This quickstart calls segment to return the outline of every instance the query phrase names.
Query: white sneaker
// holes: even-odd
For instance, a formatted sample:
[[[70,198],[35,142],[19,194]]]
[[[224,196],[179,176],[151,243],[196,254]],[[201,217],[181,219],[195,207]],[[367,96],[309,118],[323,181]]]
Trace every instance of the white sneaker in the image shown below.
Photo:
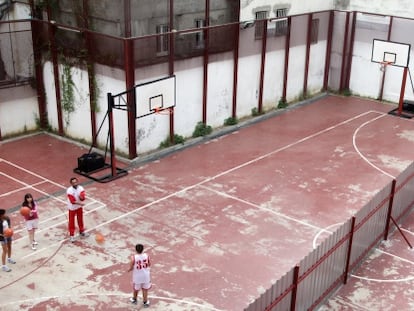
[[[83,238],[89,237],[90,235],[90,234],[86,232],[82,232],[81,234],[80,232],[80,236]]]
[[[70,242],[74,243],[76,240],[74,236],[70,236]]]
[[[34,245],[38,245],[38,242],[36,241],[34,239],[32,244]]]
[[[137,304],[137,299],[136,299],[132,297],[128,300],[133,304]]]
[[[16,264],[16,261],[11,258],[8,258],[7,262],[8,260],[8,263],[12,264]]]
[[[145,303],[144,301],[143,304],[144,308],[146,308],[150,306],[150,302],[148,299]]]
[[[31,247],[33,249],[31,250],[36,250],[37,249],[34,243],[33,243]]]
[[[3,265],[2,268],[3,271],[6,272],[10,272],[11,270],[7,265]]]

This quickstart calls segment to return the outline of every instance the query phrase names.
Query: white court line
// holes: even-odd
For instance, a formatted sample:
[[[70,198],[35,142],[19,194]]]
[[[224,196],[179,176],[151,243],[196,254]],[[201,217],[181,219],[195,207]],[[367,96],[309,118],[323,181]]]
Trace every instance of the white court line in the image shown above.
[[[353,145],[355,150],[363,160],[375,169],[382,173],[383,174],[390,177],[390,178],[395,179],[395,176],[392,175],[379,168],[379,167],[375,165],[364,156],[359,150],[356,143],[356,137],[361,128],[362,128],[368,124],[373,122],[385,116],[387,116],[388,115],[384,114],[366,122],[359,126],[355,131],[353,135]]]
[[[231,195],[203,185],[199,186],[205,189],[216,193],[222,196],[230,198],[234,200],[238,201],[256,208],[273,214],[285,219],[292,221],[319,231],[322,232],[326,232],[330,233],[331,232],[321,228],[313,225],[302,221],[283,214],[270,209],[239,198]]]
[[[65,186],[62,185],[52,181],[40,175],[26,169],[11,162],[2,158],[0,158],[0,162],[4,162],[27,173],[45,181],[46,181],[63,189],[65,189]]]
[[[414,235],[414,233],[412,231],[402,228],[400,228],[401,230],[406,232],[410,234],[410,235]]]
[[[315,236],[312,243],[313,248],[316,249],[317,245],[317,243],[316,243],[320,235],[325,232],[330,233],[332,233],[333,232],[327,229],[330,228],[344,224],[342,223],[337,223],[335,224],[330,225],[325,228],[320,230]]]
[[[403,282],[414,280],[414,276],[410,277],[403,278],[390,280],[388,279],[381,279],[364,277],[355,275],[356,274],[350,274],[351,278],[352,277],[369,281],[378,282],[390,283]],[[414,265],[414,261],[409,260],[396,255],[390,253],[379,249],[377,246],[374,250],[394,258],[403,262],[410,263],[408,264]],[[412,235],[414,235],[414,233],[406,229],[402,228],[400,229]]]
[[[4,162],[16,168],[40,179],[44,182],[46,182],[54,185],[62,189],[62,190],[66,190],[67,187],[57,183],[40,175],[30,171],[21,166],[15,164],[2,158],[0,158],[0,162]],[[19,180],[8,175],[4,175],[7,177],[18,183],[22,184],[26,187],[31,188],[35,190],[40,193],[44,194],[45,196],[53,198],[58,201],[65,204],[66,207],[67,202],[68,201],[60,199],[56,196],[54,196],[48,193],[38,189],[29,184],[23,182]],[[100,204],[104,204],[103,203],[92,198],[89,199],[93,201]],[[10,194],[15,192],[15,190],[3,194],[1,195],[5,195]],[[33,184],[34,185],[40,184],[42,182],[37,183]]]
[[[352,277],[363,280],[375,282],[392,283],[405,282],[414,280],[414,276],[404,278],[396,279],[383,279],[373,278],[358,276],[354,274],[350,274],[351,276]],[[377,248],[375,248],[375,251],[377,251],[389,256],[397,259],[403,262],[410,263],[408,264],[414,265],[414,262],[406,259],[387,252],[380,250]]]
[[[170,301],[195,307],[202,308],[202,310],[220,311],[222,310],[216,308],[207,306],[197,303],[185,300],[168,297],[162,296],[152,295],[148,295],[149,300],[154,299],[165,301]],[[12,306],[16,304],[32,303],[46,301],[54,299],[67,298],[73,298],[73,295],[62,295],[58,296],[54,295],[52,296],[46,296],[9,302],[0,305],[4,307],[7,306]],[[78,294],[75,296],[80,298],[85,297],[124,297],[129,298],[132,294],[118,293],[110,293],[106,294],[100,293],[99,294],[93,293],[89,293],[85,294]],[[125,302],[129,307],[135,307],[129,302]]]
[[[36,232],[37,233],[45,231],[47,231],[52,228],[54,228],[58,226],[63,224],[67,224],[67,219],[64,219],[66,220],[54,224],[49,226],[43,227],[41,229],[37,229]],[[56,218],[65,217],[67,216],[67,213],[61,213],[38,223],[46,223]],[[87,215],[91,213],[99,210],[106,207],[105,205],[101,205],[97,207],[90,210],[85,210],[83,215]],[[17,230],[14,232],[20,232],[28,230],[26,228],[22,228],[22,229]],[[26,238],[22,236],[21,238],[17,239],[13,239],[13,242],[21,240]]]
[[[46,182],[54,185],[57,186],[63,190],[66,190],[66,187],[55,182],[40,175],[30,171],[26,169],[25,168],[15,164],[2,158],[0,158],[0,162],[4,162],[28,174],[36,177]],[[33,189],[38,192],[41,193],[47,197],[51,198],[58,201],[66,206],[67,202],[66,200],[63,200],[56,196],[54,196],[35,187],[32,186],[35,185],[42,183],[43,182],[36,183],[32,185],[23,182],[19,180],[8,175],[5,175],[8,178],[12,179],[12,180],[25,186],[25,187]],[[97,203],[101,205],[106,205],[101,202],[93,198],[89,198],[93,203]],[[13,191],[2,194],[2,196],[14,193],[15,191],[14,189]],[[0,174],[4,175],[4,173],[0,173]],[[57,217],[59,216],[54,216]]]
[[[35,187],[40,185],[46,183],[46,181],[42,181],[35,183],[28,186],[21,187],[11,191],[0,194],[0,197],[2,197],[10,195],[26,189],[33,189],[33,185]],[[14,179],[9,175],[5,174],[1,172],[0,171],[0,175],[4,176],[5,177],[10,179]],[[18,183],[21,183],[19,180]]]
[[[35,187],[32,185],[36,185],[41,184],[39,183],[31,184],[26,183],[15,178],[9,175],[4,175],[6,174],[0,173],[3,175],[17,183],[18,183],[25,186],[23,189],[32,189],[48,197],[52,197],[51,196],[50,194]],[[13,193],[15,193],[16,190],[15,190],[2,194],[2,196],[9,195]],[[53,197],[57,200],[66,204],[67,202],[66,200],[62,200],[56,197]],[[42,183],[48,182],[45,180],[40,183]]]

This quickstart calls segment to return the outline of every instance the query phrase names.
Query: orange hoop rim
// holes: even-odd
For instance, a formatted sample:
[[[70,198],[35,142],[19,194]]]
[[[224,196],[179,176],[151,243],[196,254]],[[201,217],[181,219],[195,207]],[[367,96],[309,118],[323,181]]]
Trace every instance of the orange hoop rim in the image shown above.
[[[155,108],[154,111],[155,114],[165,115],[169,115],[173,114],[173,110],[170,106],[170,108],[163,109]]]
[[[381,63],[380,61],[380,66],[381,64],[380,69],[381,71],[385,71],[386,67],[389,65],[393,64],[393,62],[389,61],[382,61]]]

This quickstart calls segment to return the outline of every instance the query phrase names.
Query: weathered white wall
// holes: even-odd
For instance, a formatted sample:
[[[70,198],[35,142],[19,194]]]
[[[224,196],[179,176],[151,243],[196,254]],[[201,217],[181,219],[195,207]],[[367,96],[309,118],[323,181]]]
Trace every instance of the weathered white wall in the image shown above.
[[[33,130],[37,128],[37,124],[39,113],[38,111],[37,98],[34,94],[33,89],[29,85],[12,88],[9,88],[1,90],[0,101],[0,116],[1,132],[2,136],[19,134],[25,130]]]
[[[176,88],[177,95],[177,99],[174,117],[175,127],[176,133],[184,137],[191,137],[192,134],[198,122],[202,121],[202,104],[203,94],[202,90],[203,82],[203,59],[200,57],[190,59],[176,62],[175,65],[175,70],[177,89]]]
[[[63,116],[65,132],[68,136],[73,137],[83,137],[88,141],[92,141],[91,132],[91,124],[89,92],[89,88],[88,75],[86,71],[78,67],[71,67],[71,75],[74,82],[74,109],[76,110],[69,115],[64,112]],[[60,65],[60,72],[62,72],[62,68]]]
[[[231,117],[233,92],[233,52],[226,52],[228,53],[216,54],[209,57],[208,77],[207,116],[207,123],[213,127],[218,127],[223,125],[225,119]]]
[[[240,30],[239,54],[238,73],[237,102],[237,116],[240,117],[250,115],[253,108],[257,108],[260,82],[260,61],[261,57],[260,53],[261,49],[261,40],[254,40],[254,27]]]
[[[95,77],[99,90],[99,97],[97,98],[98,104],[98,111],[96,115],[97,131],[102,124],[102,127],[97,137],[98,144],[101,146],[106,146],[107,136],[109,129],[108,119],[107,115],[108,107],[107,93],[115,95],[125,91],[125,71],[115,68],[111,68],[107,66],[96,65],[95,70]],[[127,112],[119,109],[113,109],[113,121],[115,130],[114,134],[115,150],[127,153],[128,147],[128,119]],[[83,133],[86,138],[91,135],[90,131]],[[115,104],[123,104],[123,102],[116,101]]]
[[[43,69],[43,73],[45,88],[46,105],[46,109],[48,114],[48,121],[49,125],[52,129],[56,131],[59,127],[58,122],[57,104],[56,98],[53,71],[53,66],[51,62],[48,61],[44,63]]]
[[[284,71],[285,49],[285,36],[280,36],[278,37],[271,37],[267,39],[267,50],[265,66],[265,71],[264,75],[265,79],[264,85],[263,100],[263,104],[264,110],[268,110],[274,108],[278,103],[281,97],[283,90],[283,78]]]

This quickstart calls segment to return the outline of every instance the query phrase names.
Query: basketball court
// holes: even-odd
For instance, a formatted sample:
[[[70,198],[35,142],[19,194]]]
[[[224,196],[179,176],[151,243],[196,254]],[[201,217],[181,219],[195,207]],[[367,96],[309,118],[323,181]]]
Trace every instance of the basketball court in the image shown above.
[[[107,183],[100,183],[73,172],[77,159],[89,148],[46,134],[41,134],[4,142],[0,146],[0,205],[7,209],[14,229],[13,257],[17,262],[9,273],[2,272],[0,282],[3,299],[0,305],[0,310],[140,310],[142,299],[136,307],[128,302],[131,292],[131,274],[127,273],[128,261],[136,243],[143,243],[152,259],[152,288],[150,298],[152,310],[242,310],[307,254],[336,226],[351,216],[380,189],[412,163],[414,146],[413,120],[388,114],[392,106],[373,101],[348,97],[326,96],[313,103],[296,107],[238,128],[232,132],[202,140],[197,144],[160,158],[156,153],[153,161],[139,162],[118,161],[119,166],[128,171],[127,175]],[[352,306],[336,310],[366,310],[375,301],[387,301],[412,287],[411,273],[414,254],[395,232],[367,261],[350,279],[347,292],[364,298],[340,296],[331,300],[326,310],[339,306],[342,300],[352,301]],[[71,176],[76,176],[86,189],[85,223],[91,236],[71,244],[68,240],[65,190]],[[30,248],[22,217],[17,213],[26,192],[32,193],[39,205],[40,227],[36,235],[39,245],[35,252]],[[411,300],[408,294],[391,302],[401,310],[409,308]],[[414,220],[411,214],[403,228],[410,236],[414,236]],[[99,232],[105,236],[105,242],[99,245],[93,237]],[[394,278],[404,281],[391,283],[387,281],[390,268]],[[387,292],[373,292],[380,288],[387,288]],[[388,263],[382,257],[392,258],[393,263]]]

